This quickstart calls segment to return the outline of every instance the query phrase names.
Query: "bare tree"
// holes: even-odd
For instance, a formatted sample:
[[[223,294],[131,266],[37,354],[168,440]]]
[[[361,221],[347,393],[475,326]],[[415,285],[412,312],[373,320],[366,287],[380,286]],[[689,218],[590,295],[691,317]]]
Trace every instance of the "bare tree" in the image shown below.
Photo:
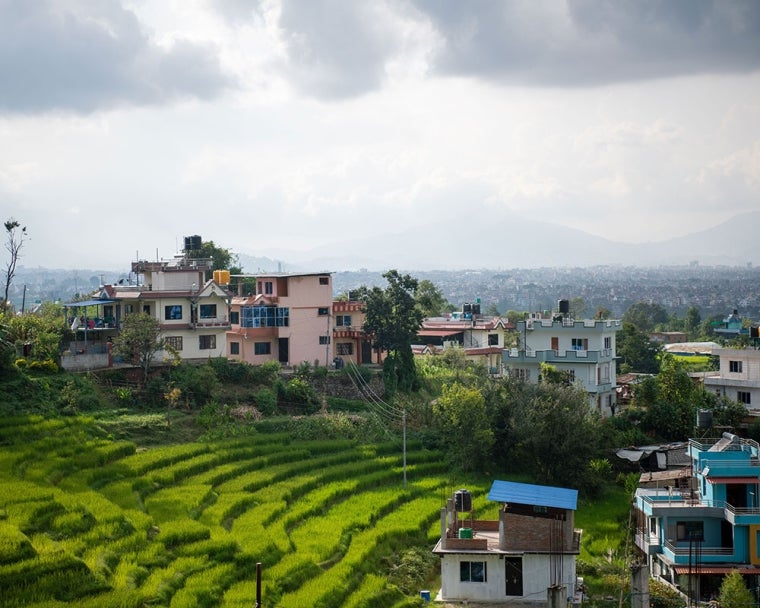
[[[27,236],[26,227],[22,227],[20,223],[13,218],[11,218],[4,223],[7,237],[6,248],[10,255],[10,259],[6,268],[6,275],[4,296],[0,309],[5,314],[8,304],[8,297],[11,284],[16,272],[17,263],[20,256],[20,251]]]

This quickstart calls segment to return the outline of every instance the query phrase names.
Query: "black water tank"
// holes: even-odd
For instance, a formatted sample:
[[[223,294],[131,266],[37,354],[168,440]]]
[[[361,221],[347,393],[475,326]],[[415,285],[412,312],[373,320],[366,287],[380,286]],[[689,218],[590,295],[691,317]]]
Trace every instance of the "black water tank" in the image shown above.
[[[471,495],[469,491],[465,489],[461,489],[455,492],[455,508],[457,512],[464,512],[472,510],[472,502]]]
[[[558,312],[562,314],[566,314],[570,312],[569,307],[569,300],[565,299],[561,299],[559,300],[558,301]]]

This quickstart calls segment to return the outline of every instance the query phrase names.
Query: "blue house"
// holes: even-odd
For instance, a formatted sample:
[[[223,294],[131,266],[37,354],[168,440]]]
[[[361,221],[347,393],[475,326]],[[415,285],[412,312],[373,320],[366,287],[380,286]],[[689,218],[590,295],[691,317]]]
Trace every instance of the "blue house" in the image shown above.
[[[638,487],[635,497],[637,524],[635,543],[646,557],[652,577],[665,581],[695,600],[709,599],[717,595],[723,577],[736,568],[742,573],[749,588],[757,588],[760,581],[760,449],[757,442],[725,432],[719,439],[691,439],[686,447],[690,464],[681,474],[657,487]]]

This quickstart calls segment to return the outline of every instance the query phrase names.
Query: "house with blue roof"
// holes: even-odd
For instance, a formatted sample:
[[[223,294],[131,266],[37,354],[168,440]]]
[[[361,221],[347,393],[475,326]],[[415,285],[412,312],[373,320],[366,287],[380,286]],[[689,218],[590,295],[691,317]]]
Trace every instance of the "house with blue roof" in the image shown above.
[[[636,530],[635,543],[649,567],[651,576],[669,584],[695,600],[709,599],[718,594],[723,577],[735,569],[739,569],[750,589],[760,586],[760,447],[757,442],[725,432],[720,438],[691,439],[686,448],[690,461],[677,483],[667,481],[659,485],[638,488],[635,495]]]
[[[496,603],[518,601],[544,605],[554,597],[563,606],[576,592],[576,558],[580,551],[581,531],[574,528],[574,513],[577,507],[577,490],[496,480],[489,491],[488,500],[500,503],[498,520],[479,520],[475,518],[471,497],[466,490],[457,491],[441,510],[441,536],[433,551],[441,557],[441,592],[437,600]]]

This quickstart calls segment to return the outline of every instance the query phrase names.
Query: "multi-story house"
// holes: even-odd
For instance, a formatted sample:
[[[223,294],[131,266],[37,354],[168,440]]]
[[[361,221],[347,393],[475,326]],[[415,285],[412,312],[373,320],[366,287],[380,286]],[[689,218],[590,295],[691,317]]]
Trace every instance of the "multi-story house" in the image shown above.
[[[232,296],[230,317],[231,325],[226,337],[228,358],[255,364],[260,364],[270,360],[275,360],[286,366],[307,362],[311,364],[327,366],[333,363],[332,282],[330,273],[242,275],[234,277],[240,279],[254,279],[256,284],[255,294]]]
[[[93,300],[66,304],[66,310],[74,314],[69,325],[76,336],[69,353],[61,361],[67,370],[103,367],[109,364],[107,342],[117,337],[124,318],[131,313],[147,313],[159,321],[162,336],[182,360],[199,360],[226,355],[225,333],[229,327],[229,311],[230,295],[220,278],[205,280],[205,275],[212,270],[212,260],[178,256],[170,260],[132,262],[131,269],[134,280],[126,284],[104,285]],[[167,350],[156,354],[158,360],[172,356]]]
[[[421,328],[417,333],[417,343],[419,347],[414,351],[419,354],[439,353],[443,349],[450,347],[462,348],[466,359],[485,366],[492,374],[500,375],[502,368],[502,356],[504,348],[513,341],[509,338],[515,334],[515,326],[506,319],[497,316],[493,317],[483,316],[479,313],[479,305],[465,304],[462,310],[443,317],[430,317],[423,320]],[[472,312],[472,306],[477,306],[476,312]]]
[[[577,490],[495,480],[487,498],[500,504],[498,520],[477,520],[474,516],[472,498],[467,490],[458,490],[441,510],[441,536],[433,551],[441,557],[441,588],[439,601],[476,602],[525,602],[543,605],[566,606],[568,596],[574,596],[576,591],[576,557],[580,552],[581,531],[574,528],[574,515],[577,505]]]
[[[719,355],[720,367],[717,375],[705,375],[703,381],[705,389],[744,404],[751,415],[760,416],[760,350],[752,349],[714,349],[713,354]]]
[[[576,320],[569,317],[566,299],[559,301],[559,312],[549,317],[536,313],[526,320],[517,322],[517,333],[520,341],[518,347],[503,350],[504,372],[531,382],[538,382],[542,363],[550,364],[557,369],[568,373],[571,382],[579,382],[588,394],[591,406],[603,415],[614,415],[616,407],[616,333],[621,327],[620,320]]]
[[[217,272],[217,279],[205,280],[205,275],[212,270],[212,260],[180,256],[168,261],[140,261],[132,263],[131,270],[137,278],[136,285],[118,285],[106,286],[105,291],[118,307],[115,311],[117,316],[138,312],[146,313],[159,320],[162,334],[167,344],[184,360],[195,360],[226,356],[225,333],[230,326],[229,315],[230,294],[222,284],[223,280]],[[167,353],[158,353],[159,358]]]
[[[704,438],[690,440],[687,449],[691,462],[674,481],[665,481],[658,487],[638,487],[634,504],[637,524],[635,543],[649,567],[651,576],[675,586],[695,601],[717,596],[723,576],[733,569],[738,569],[753,589],[760,583],[760,464],[758,443],[725,432],[721,438],[711,439]]]
[[[350,362],[359,365],[373,363],[373,354],[371,338],[364,332],[363,327],[366,317],[363,302],[352,300],[337,300],[332,303],[333,319],[333,334],[335,358],[338,365]],[[375,362],[380,363],[380,354],[375,351]]]

